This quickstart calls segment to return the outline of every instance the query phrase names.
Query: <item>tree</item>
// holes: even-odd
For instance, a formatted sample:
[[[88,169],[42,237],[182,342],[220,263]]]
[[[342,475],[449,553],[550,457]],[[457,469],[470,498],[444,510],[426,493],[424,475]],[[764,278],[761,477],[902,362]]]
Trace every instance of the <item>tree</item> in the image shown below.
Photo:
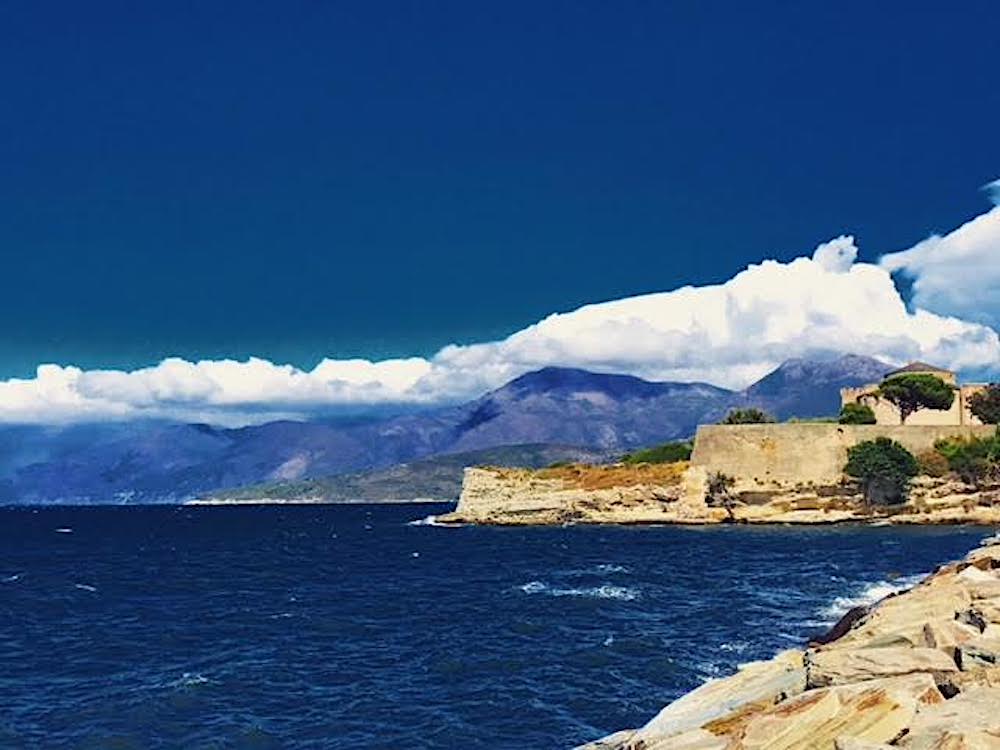
[[[736,505],[736,501],[731,492],[733,486],[735,482],[734,478],[721,472],[715,472],[708,477],[705,501],[708,506],[725,508],[728,516],[727,521],[733,523],[736,519],[734,509]]]
[[[838,420],[840,424],[851,424],[855,425],[876,424],[876,418],[873,410],[867,405],[854,402],[845,404],[842,408]]]
[[[890,504],[902,502],[906,499],[910,481],[919,471],[919,465],[915,457],[902,445],[886,437],[880,437],[873,440],[859,443],[848,450],[848,461],[844,468],[846,474],[861,481],[866,503],[870,506],[876,504]]]
[[[973,394],[969,399],[969,409],[972,414],[985,424],[1000,424],[1000,383],[991,383],[981,390]]]
[[[901,424],[905,424],[907,418],[919,409],[949,410],[954,402],[954,388],[935,375],[924,373],[912,373],[889,377],[882,382],[875,395],[887,400],[899,409]]]
[[[720,424],[729,425],[750,424],[767,423],[772,423],[776,421],[769,413],[757,408],[737,408],[730,411]]]

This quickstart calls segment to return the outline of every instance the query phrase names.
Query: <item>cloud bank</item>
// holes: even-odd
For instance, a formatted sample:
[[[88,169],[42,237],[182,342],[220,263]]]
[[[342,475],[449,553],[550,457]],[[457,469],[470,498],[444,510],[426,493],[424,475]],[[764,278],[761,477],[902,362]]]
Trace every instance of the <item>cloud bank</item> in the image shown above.
[[[912,280],[913,305],[943,314],[966,318],[996,327],[1000,326],[1000,195],[1000,179],[984,187],[998,206],[945,235],[934,235],[907,250],[886,255],[881,260],[882,267],[892,272],[898,272]]]
[[[918,358],[963,371],[1000,371],[1000,340],[994,328],[1000,320],[1000,300],[990,293],[1000,287],[1000,206],[943,236],[933,236],[905,251],[884,256],[879,264],[857,263],[858,249],[853,237],[841,236],[818,246],[812,254],[785,263],[769,260],[750,266],[722,284],[680,289],[585,306],[570,312],[554,314],[500,341],[445,347],[432,357],[384,360],[324,359],[310,371],[261,359],[190,362],[172,357],[153,367],[130,371],[94,370],[50,364],[39,366],[35,378],[0,381],[0,422],[41,424],[114,419],[162,418],[236,425],[282,418],[302,418],[349,408],[389,405],[435,405],[472,398],[523,373],[549,365],[576,366],[600,371],[629,373],[652,380],[703,381],[730,387],[743,387],[791,357],[850,352],[878,357],[895,364]],[[913,280],[911,310],[897,291],[890,273],[903,273]]]

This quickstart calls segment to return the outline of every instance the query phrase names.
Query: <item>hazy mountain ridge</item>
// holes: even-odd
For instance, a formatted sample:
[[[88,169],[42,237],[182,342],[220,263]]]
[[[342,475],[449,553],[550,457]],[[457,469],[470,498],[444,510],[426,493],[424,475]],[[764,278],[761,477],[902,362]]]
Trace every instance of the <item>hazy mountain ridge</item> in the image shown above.
[[[210,502],[252,502],[257,501],[312,502],[386,502],[417,499],[456,500],[461,490],[463,470],[466,466],[484,465],[510,467],[540,468],[559,462],[605,463],[614,459],[618,454],[571,446],[542,444],[503,446],[470,452],[442,454],[381,469],[287,482],[268,483],[209,493],[205,499]]]
[[[625,375],[600,374],[577,369],[551,367],[526,374],[470,403],[383,419],[304,422],[282,421],[234,429],[195,424],[147,423],[110,423],[59,428],[16,426],[0,429],[0,503],[179,502],[218,490],[262,483],[285,482],[379,469],[440,454],[470,453],[515,444],[574,446],[607,453],[688,437],[699,423],[718,421],[731,407],[751,405],[767,409],[780,418],[834,414],[839,406],[839,388],[877,381],[890,366],[869,358],[848,355],[831,361],[791,360],[743,391],[736,392],[701,383],[656,383]]]

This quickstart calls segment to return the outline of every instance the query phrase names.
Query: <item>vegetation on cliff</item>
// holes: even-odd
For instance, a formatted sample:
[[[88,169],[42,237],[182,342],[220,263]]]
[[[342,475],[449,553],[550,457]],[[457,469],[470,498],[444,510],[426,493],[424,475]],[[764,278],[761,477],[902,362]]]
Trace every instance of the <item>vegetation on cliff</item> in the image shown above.
[[[654,485],[669,486],[678,484],[688,466],[686,460],[668,463],[651,463],[600,465],[574,464],[551,467],[534,471],[533,475],[542,480],[561,480],[566,488],[588,490],[596,490],[645,485]]]
[[[627,464],[656,463],[669,463],[679,461],[686,461],[690,459],[694,444],[690,441],[677,441],[667,443],[649,448],[628,453],[621,458],[621,462]]]
[[[955,473],[968,485],[979,487],[1000,482],[1000,430],[989,438],[954,438],[938,441],[935,445],[935,450],[946,459],[949,467]]]
[[[774,417],[768,413],[758,408],[752,407],[750,408],[737,408],[730,411],[720,424],[730,425],[749,424],[772,423],[776,421]]]

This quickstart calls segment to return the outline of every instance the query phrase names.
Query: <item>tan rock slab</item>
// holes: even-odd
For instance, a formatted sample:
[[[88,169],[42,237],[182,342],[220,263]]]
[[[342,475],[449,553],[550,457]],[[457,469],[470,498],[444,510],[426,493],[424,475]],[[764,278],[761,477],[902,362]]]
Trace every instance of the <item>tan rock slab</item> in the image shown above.
[[[834,648],[806,652],[807,685],[811,688],[850,684],[888,677],[920,673],[950,673],[959,671],[955,661],[940,650],[929,648],[888,647],[884,648]]]
[[[981,636],[972,639],[960,645],[957,649],[956,660],[963,671],[970,671],[1000,667],[1000,640]]]
[[[922,646],[939,650],[943,652],[950,657],[954,658],[957,646],[979,637],[980,633],[977,628],[953,620],[948,620],[928,622],[924,623],[922,630]]]
[[[802,651],[785,651],[769,661],[752,662],[743,666],[737,673],[729,677],[709,681],[665,707],[648,723],[638,730],[632,742],[634,746],[648,747],[659,741],[699,728],[713,721],[721,720],[750,704],[773,704],[782,698],[800,693],[805,687],[805,674]]]
[[[890,743],[913,722],[919,708],[945,702],[929,673],[904,676],[809,691],[786,701],[762,713],[749,722],[740,734],[731,738],[726,750],[835,750],[835,742],[850,738],[877,743]]]
[[[866,644],[876,639],[890,635],[903,637],[915,643],[920,641],[923,624],[929,621],[952,620],[956,612],[969,608],[971,601],[970,593],[951,576],[933,583],[921,585],[901,595],[884,599],[850,631],[838,641],[838,645],[853,645]]]
[[[1000,750],[1000,687],[973,687],[946,702],[922,708],[911,723],[908,733],[897,745],[912,750],[943,750],[947,749],[980,750]]]
[[[595,741],[584,744],[573,748],[573,750],[621,750],[625,747],[627,743],[635,734],[634,730],[622,730]]]
[[[728,742],[727,738],[715,735],[705,730],[696,729],[658,741],[641,745],[641,750],[726,750]],[[638,750],[640,746],[633,746]]]
[[[892,746],[882,743],[866,741],[851,737],[841,737],[836,739],[834,745],[836,750],[893,750]]]

